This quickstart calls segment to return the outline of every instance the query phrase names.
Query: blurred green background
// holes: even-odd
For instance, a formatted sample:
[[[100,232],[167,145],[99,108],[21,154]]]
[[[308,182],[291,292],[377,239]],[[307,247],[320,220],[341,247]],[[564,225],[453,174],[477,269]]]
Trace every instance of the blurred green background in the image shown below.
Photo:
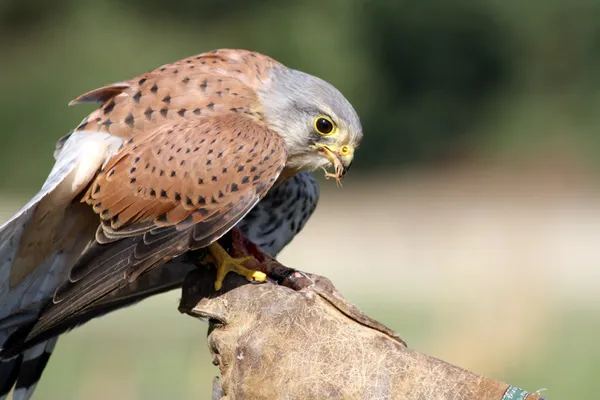
[[[2,147],[0,186],[2,219],[7,218],[39,188],[50,169],[55,142],[93,109],[89,106],[66,107],[71,98],[96,87],[129,78],[166,63],[215,48],[246,48],[266,53],[287,65],[322,77],[337,86],[355,106],[363,122],[365,140],[342,190],[325,181],[320,206],[305,230],[281,256],[288,265],[327,275],[360,307],[397,331],[417,350],[532,391],[546,386],[549,399],[595,396],[600,363],[600,349],[596,342],[600,332],[600,254],[600,173],[597,154],[600,147],[600,0],[407,0],[403,1],[331,0],[288,2],[273,0],[132,0],[128,1],[40,0],[0,0],[0,136]],[[63,337],[38,388],[37,399],[206,398],[215,368],[211,367],[204,340],[206,326],[176,312],[178,293],[173,292],[93,322]]]

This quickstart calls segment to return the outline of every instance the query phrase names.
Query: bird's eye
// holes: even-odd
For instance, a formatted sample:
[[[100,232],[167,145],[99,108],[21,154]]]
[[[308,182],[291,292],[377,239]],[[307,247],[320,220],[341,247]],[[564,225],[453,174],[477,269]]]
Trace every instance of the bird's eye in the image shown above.
[[[319,117],[315,119],[314,126],[315,130],[320,134],[323,135],[327,135],[331,134],[334,130],[335,127],[333,122],[332,122],[330,118],[323,116],[319,116]]]

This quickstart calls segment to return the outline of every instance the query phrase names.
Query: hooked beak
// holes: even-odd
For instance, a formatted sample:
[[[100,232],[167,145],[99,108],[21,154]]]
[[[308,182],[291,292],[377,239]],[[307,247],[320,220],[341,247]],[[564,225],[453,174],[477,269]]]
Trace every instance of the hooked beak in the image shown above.
[[[339,149],[336,149],[334,146],[318,145],[319,151],[323,153],[328,159],[332,163],[330,164],[334,167],[335,173],[328,176],[334,176],[338,180],[344,176],[349,170],[353,160],[353,149],[348,146],[343,146]]]

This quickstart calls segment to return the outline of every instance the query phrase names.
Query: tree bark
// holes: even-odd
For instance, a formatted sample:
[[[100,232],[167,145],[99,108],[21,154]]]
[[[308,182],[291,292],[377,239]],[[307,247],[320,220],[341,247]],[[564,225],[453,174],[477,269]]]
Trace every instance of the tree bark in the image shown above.
[[[213,286],[215,270],[204,266],[189,274],[183,286],[180,311],[209,321],[208,344],[222,378],[215,378],[212,400],[343,399],[464,400],[468,399],[505,400],[533,400],[544,399],[538,395],[468,371],[410,349],[397,334],[365,315],[345,300],[326,278],[308,274],[294,274],[288,280],[295,289],[269,282],[261,284],[249,284],[244,278],[229,273],[221,291],[215,292]]]

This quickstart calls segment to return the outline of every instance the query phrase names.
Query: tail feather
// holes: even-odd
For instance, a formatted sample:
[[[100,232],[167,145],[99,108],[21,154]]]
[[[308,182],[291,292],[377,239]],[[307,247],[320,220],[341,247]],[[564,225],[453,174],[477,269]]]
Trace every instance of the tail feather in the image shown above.
[[[15,384],[19,375],[21,363],[23,358],[22,354],[17,356],[10,359],[0,361],[0,400],[4,400],[8,395]]]
[[[30,399],[41,376],[49,360],[58,338],[56,337],[36,345],[26,350],[14,358],[0,361],[0,400],[4,400],[8,395],[14,385],[13,400],[26,400]]]
[[[58,339],[59,338],[55,337],[45,342],[39,344],[27,350],[23,354],[23,358],[13,394],[13,400],[27,400],[31,397],[40,378],[47,364]]]

